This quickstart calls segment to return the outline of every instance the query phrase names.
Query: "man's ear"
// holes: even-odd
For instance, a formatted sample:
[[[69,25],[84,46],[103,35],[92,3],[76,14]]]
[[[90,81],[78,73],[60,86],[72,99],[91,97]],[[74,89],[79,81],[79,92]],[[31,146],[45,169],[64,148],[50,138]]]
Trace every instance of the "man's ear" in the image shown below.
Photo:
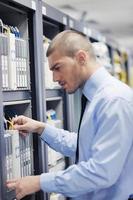
[[[75,57],[77,61],[80,65],[85,65],[86,61],[87,58],[86,53],[84,50],[80,50],[76,52]]]

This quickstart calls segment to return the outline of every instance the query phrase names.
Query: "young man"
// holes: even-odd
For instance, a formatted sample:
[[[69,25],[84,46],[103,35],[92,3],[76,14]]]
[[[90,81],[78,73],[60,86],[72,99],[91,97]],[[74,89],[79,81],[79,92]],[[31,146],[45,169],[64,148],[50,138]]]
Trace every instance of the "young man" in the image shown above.
[[[112,77],[104,68],[97,63],[91,44],[86,37],[73,31],[68,30],[60,33],[53,39],[48,49],[47,53],[50,69],[53,73],[53,79],[58,82],[68,93],[73,93],[80,87],[87,101],[78,134],[55,128],[47,124],[33,120],[23,116],[19,116],[14,119],[14,127],[23,134],[30,132],[37,132],[40,136],[49,146],[67,156],[72,156],[76,154],[76,164],[72,165],[65,170],[54,173],[44,173],[38,176],[29,176],[18,180],[8,181],[6,187],[16,189],[16,198],[20,199],[26,195],[37,191],[41,189],[46,192],[51,192],[62,193],[64,196],[71,197],[77,200],[127,200],[130,195],[133,191],[133,176],[132,172],[133,158],[133,133],[132,129],[133,111],[133,92],[128,86]]]

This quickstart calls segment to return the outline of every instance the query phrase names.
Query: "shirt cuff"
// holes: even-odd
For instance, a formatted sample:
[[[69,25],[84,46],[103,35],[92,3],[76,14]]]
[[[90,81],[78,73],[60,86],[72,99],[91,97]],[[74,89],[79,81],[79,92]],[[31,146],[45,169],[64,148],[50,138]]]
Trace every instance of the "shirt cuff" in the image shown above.
[[[45,192],[57,192],[57,187],[55,183],[55,177],[57,175],[53,172],[49,172],[51,173],[45,173],[41,174],[40,179],[40,184],[41,190],[43,190]]]
[[[40,137],[41,139],[50,144],[51,143],[53,142],[53,138],[57,138],[56,137],[58,134],[58,130],[59,132],[58,128],[55,127],[46,123],[45,126],[45,128]]]

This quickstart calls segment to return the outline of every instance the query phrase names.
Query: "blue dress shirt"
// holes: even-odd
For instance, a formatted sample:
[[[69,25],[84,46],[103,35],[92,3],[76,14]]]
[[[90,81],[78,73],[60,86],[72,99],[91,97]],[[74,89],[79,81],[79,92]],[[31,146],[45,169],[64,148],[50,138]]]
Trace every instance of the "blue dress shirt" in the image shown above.
[[[128,86],[111,76],[105,69],[101,67],[87,80],[83,88],[83,93],[91,103],[87,103],[86,107],[80,128],[79,135],[79,163],[71,165],[66,169],[58,172],[46,173],[41,174],[40,179],[41,189],[46,192],[54,192],[63,194],[65,196],[74,198],[76,200],[128,200],[129,195],[133,193],[133,92]],[[49,146],[65,155],[70,157],[75,155],[77,143],[77,133],[67,131],[53,127],[47,124],[45,129],[41,136],[41,137]]]

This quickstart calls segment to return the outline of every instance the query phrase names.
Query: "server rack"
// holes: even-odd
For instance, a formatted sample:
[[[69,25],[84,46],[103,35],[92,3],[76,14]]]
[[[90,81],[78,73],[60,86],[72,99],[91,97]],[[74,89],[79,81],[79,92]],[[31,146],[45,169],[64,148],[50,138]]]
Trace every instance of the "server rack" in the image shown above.
[[[130,71],[129,67],[130,69],[129,63],[128,54],[126,50],[121,48],[121,47],[117,45],[118,46],[112,46],[112,60],[114,68],[114,76],[123,82],[129,85],[130,85],[130,79],[131,81],[130,75]]]
[[[45,40],[45,37],[51,40],[55,35],[64,30],[67,29],[67,15],[61,12],[54,8],[43,2],[42,3],[42,19],[43,37],[44,37],[43,39]],[[46,101],[46,100],[51,98],[52,99],[54,100],[54,98],[63,97],[64,104],[63,109],[63,113],[65,117],[66,115],[65,98],[65,94],[63,90],[58,86],[55,85],[51,87],[47,87],[47,83],[45,81],[44,86],[45,86],[44,88],[46,93],[45,98],[45,103]],[[43,51],[42,50],[43,53],[42,58],[43,58],[43,62],[44,76],[46,76],[45,69],[46,65],[44,63],[46,60],[47,59],[44,54],[46,53]],[[67,126],[67,119],[64,123],[64,128],[68,127]]]
[[[129,84],[133,89],[133,58],[132,51],[131,50],[127,50],[127,56],[128,60],[127,58],[128,72],[128,76]]]
[[[41,1],[37,1],[36,6],[36,12],[34,16],[33,17],[33,24],[31,24],[31,26],[33,25],[33,32],[34,32],[32,44],[33,42],[34,46],[35,47],[31,47],[34,49],[34,56],[36,59],[34,60],[30,59],[32,60],[32,64],[35,65],[34,72],[32,75],[32,79],[34,79],[34,74],[36,74],[36,76],[32,90],[36,92],[32,95],[35,96],[35,97],[33,101],[33,104],[37,106],[33,107],[33,114],[34,112],[33,118],[34,118],[40,121],[45,121],[45,107],[44,100],[45,92],[43,89],[44,82],[43,71],[43,62],[42,53],[43,49],[42,44],[43,40],[42,29],[42,21],[41,8],[42,4]],[[45,146],[44,144],[36,134],[33,137],[33,141],[34,149],[36,149],[36,151],[34,152],[34,156],[35,174],[37,175],[47,171],[47,167],[45,153]],[[44,200],[47,199],[47,194],[41,191],[36,193],[36,199]],[[35,90],[33,89],[36,88]]]
[[[60,87],[60,86],[52,81],[52,72],[50,72],[46,55],[46,51],[48,47],[48,44],[55,35],[64,30],[67,29],[67,15],[50,6],[44,2],[42,2],[42,17],[43,39],[43,47],[44,49],[42,57],[43,57],[43,65],[45,81],[44,86],[45,94],[46,94],[44,98],[45,110],[45,120],[49,123],[57,127],[62,128],[68,128],[67,119],[67,111],[66,113],[67,107],[66,103],[67,97],[66,99],[66,94]],[[47,159],[46,163],[47,165],[47,171],[56,171],[63,169],[68,165],[67,160],[67,159],[60,154],[53,151],[47,146],[46,147],[45,152],[45,156]],[[65,198],[61,195],[52,193],[52,194],[47,195],[47,199],[60,199],[64,200]]]

